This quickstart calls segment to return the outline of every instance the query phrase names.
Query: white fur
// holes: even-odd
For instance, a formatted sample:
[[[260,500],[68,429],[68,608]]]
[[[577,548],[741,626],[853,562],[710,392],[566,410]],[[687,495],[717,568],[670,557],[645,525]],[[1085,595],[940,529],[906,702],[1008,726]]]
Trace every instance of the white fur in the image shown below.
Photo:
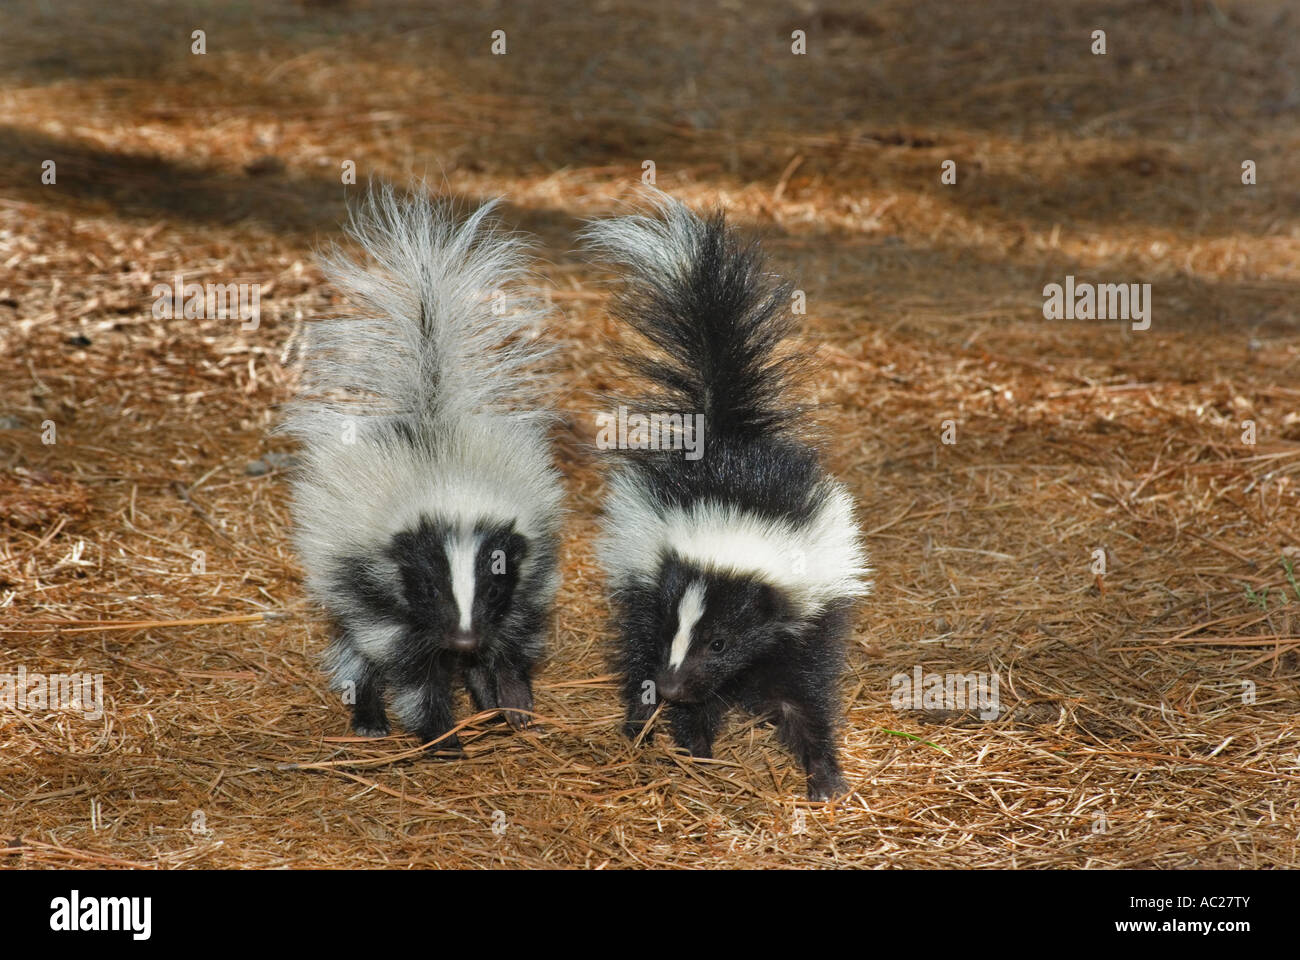
[[[335,643],[329,649],[326,656],[326,664],[331,677],[331,688],[340,691],[350,690],[354,694],[364,678],[367,663],[354,646]]]
[[[518,532],[529,539],[557,534],[563,495],[545,437],[515,421],[481,416],[448,428],[443,438],[427,450],[394,440],[378,440],[362,432],[355,444],[320,443],[305,449],[301,476],[295,487],[296,544],[306,572],[309,591],[329,606],[331,563],[339,556],[376,556],[398,532],[416,528],[421,518],[440,519],[468,534],[478,522],[514,523]],[[543,595],[553,597],[559,578],[554,575],[543,587]],[[530,573],[532,556],[526,555],[521,565],[521,577]]]
[[[522,239],[502,231],[490,215],[497,201],[489,201],[462,219],[450,205],[418,193],[399,199],[389,187],[373,190],[365,203],[353,211],[347,230],[366,257],[355,260],[335,249],[321,259],[331,285],[347,294],[355,314],[313,322],[307,329],[308,361],[304,369],[302,398],[294,407],[286,429],[300,436],[318,436],[332,432],[331,414],[353,417],[366,411],[454,421],[486,411],[526,420],[543,386],[536,363],[545,352],[536,340],[547,311],[527,290],[528,275]],[[494,309],[502,293],[506,309]]]
[[[393,713],[403,725],[412,726],[418,723],[423,716],[429,693],[422,687],[403,687],[393,691],[391,706]]]
[[[463,633],[472,629],[472,614],[475,591],[475,560],[477,552],[478,541],[476,537],[463,535],[447,539],[446,550],[450,569],[452,592],[459,613],[459,628]]]
[[[646,187],[640,192],[660,216],[630,215],[588,222],[582,233],[582,240],[594,250],[601,253],[612,262],[624,264],[641,275],[657,277],[658,282],[684,276],[698,257],[695,241],[699,234],[699,217],[681,202],[657,189]]]
[[[535,337],[545,312],[520,289],[526,278],[522,243],[490,221],[491,202],[458,221],[450,208],[419,195],[401,199],[382,187],[354,215],[348,230],[368,257],[354,262],[336,251],[326,262],[328,275],[356,309],[356,315],[311,324],[301,393],[284,428],[303,442],[293,498],[295,540],[311,597],[355,626],[365,624],[370,614],[349,608],[332,583],[340,557],[364,557],[379,580],[390,581],[398,574],[383,554],[395,534],[416,528],[423,518],[444,523],[464,538],[481,522],[511,524],[528,539],[556,537],[560,529],[563,492],[548,441],[549,417],[538,408],[543,392],[537,366],[544,353]],[[549,569],[537,587],[542,603],[553,601],[559,573]],[[462,563],[456,599],[464,626],[474,591],[465,589]],[[505,312],[492,310],[495,291],[507,294]],[[393,435],[394,423],[402,423],[417,443]],[[521,579],[536,567],[531,553],[522,561]]]
[[[755,576],[786,591],[801,615],[814,616],[836,599],[867,595],[870,589],[870,570],[853,515],[852,500],[840,482],[826,476],[818,491],[820,506],[810,521],[801,526],[752,514],[735,505],[703,500],[685,508],[658,508],[635,472],[625,469],[612,476],[599,550],[601,561],[616,586],[652,581],[662,560],[673,553],[707,571]]]
[[[678,610],[678,628],[671,645],[669,667],[677,668],[683,663],[689,649],[694,628],[704,611],[705,585],[699,582],[693,582],[684,591]]]
[[[352,632],[353,642],[358,650],[371,660],[378,661],[386,660],[403,635],[403,630],[400,626],[381,623],[359,623],[354,626]]]

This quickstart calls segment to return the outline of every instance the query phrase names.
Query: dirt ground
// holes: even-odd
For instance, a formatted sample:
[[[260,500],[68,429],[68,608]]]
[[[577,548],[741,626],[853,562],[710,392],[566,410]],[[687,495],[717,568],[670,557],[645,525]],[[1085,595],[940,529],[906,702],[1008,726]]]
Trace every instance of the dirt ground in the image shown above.
[[[1166,0],[819,3],[494,3],[18,0],[0,8],[0,672],[103,674],[104,714],[0,709],[0,865],[61,867],[1283,867],[1300,865],[1300,592],[1288,565],[1299,556],[1300,11],[1282,0]],[[417,762],[408,736],[359,742],[316,665],[326,629],[306,603],[290,546],[283,460],[254,476],[248,465],[291,448],[271,432],[294,388],[300,323],[338,308],[312,257],[339,234],[347,160],[365,180],[422,177],[467,202],[504,194],[506,222],[536,235],[560,346],[558,451],[572,498],[557,621],[537,694],[543,725],[519,735],[479,718],[463,734],[470,756],[460,762]],[[700,208],[721,203],[807,296],[806,347],[821,363],[805,389],[821,406],[829,463],[856,495],[877,581],[853,631],[841,745],[852,794],[831,807],[804,802],[802,775],[767,728],[734,717],[711,763],[626,744],[605,657],[611,632],[591,545],[601,488],[591,393],[618,382],[606,345],[608,276],[574,251],[576,229],[631,199],[649,160],[660,187]],[[260,283],[261,322],[253,331],[230,319],[155,319],[153,285],[186,281]],[[1151,284],[1150,328],[1119,319],[1045,319],[1043,287],[1066,280]],[[1002,710],[988,721],[969,709],[895,709],[892,676],[996,674]]]

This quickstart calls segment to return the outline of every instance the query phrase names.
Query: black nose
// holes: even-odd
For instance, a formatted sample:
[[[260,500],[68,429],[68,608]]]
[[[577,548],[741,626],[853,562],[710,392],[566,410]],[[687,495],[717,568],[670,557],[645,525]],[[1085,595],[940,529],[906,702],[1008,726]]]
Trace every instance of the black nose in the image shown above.
[[[460,653],[471,653],[477,650],[479,643],[479,639],[476,634],[468,632],[458,632],[451,635],[449,642],[450,649]]]
[[[679,679],[674,677],[663,679],[658,685],[658,690],[659,696],[666,700],[671,701],[679,699],[683,693],[683,686]]]

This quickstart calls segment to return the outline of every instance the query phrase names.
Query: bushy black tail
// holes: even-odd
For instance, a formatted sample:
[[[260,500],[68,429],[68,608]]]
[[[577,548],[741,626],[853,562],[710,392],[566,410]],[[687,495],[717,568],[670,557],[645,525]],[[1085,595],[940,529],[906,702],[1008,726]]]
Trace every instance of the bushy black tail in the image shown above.
[[[791,428],[801,411],[783,394],[799,358],[775,356],[778,345],[796,326],[790,303],[791,287],[765,271],[762,254],[756,242],[742,242],[727,226],[721,211],[703,220],[678,201],[657,192],[653,197],[659,217],[629,216],[594,222],[584,233],[585,242],[605,258],[629,269],[628,282],[615,301],[616,314],[661,350],[660,355],[629,358],[634,367],[663,389],[664,396],[652,399],[673,404],[683,413],[704,413],[711,436],[769,434]]]

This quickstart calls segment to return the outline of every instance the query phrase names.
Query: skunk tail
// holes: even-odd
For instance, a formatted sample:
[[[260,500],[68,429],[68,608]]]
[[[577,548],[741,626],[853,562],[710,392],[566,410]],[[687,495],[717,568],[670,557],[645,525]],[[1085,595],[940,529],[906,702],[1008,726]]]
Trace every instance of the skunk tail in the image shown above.
[[[720,210],[703,220],[679,202],[657,191],[651,196],[659,217],[628,216],[590,223],[584,233],[585,242],[600,256],[629,270],[626,286],[615,300],[614,313],[662,351],[658,356],[628,358],[631,365],[667,393],[663,400],[684,405],[683,412],[704,413],[712,435],[770,434],[792,426],[801,410],[782,395],[798,361],[793,357],[777,358],[774,351],[796,324],[790,309],[790,286],[764,271],[764,260],[756,242],[742,243],[729,228]]]
[[[484,413],[527,418],[540,393],[536,363],[544,353],[534,338],[547,311],[519,289],[528,278],[524,240],[503,231],[491,213],[497,201],[488,201],[462,219],[449,201],[434,201],[422,192],[401,198],[387,185],[372,187],[364,201],[351,210],[346,230],[368,259],[356,260],[335,248],[321,259],[328,279],[345,294],[355,314],[313,322],[305,359],[301,397],[285,427],[306,440],[335,430],[339,419],[362,411],[395,418],[418,431]]]

